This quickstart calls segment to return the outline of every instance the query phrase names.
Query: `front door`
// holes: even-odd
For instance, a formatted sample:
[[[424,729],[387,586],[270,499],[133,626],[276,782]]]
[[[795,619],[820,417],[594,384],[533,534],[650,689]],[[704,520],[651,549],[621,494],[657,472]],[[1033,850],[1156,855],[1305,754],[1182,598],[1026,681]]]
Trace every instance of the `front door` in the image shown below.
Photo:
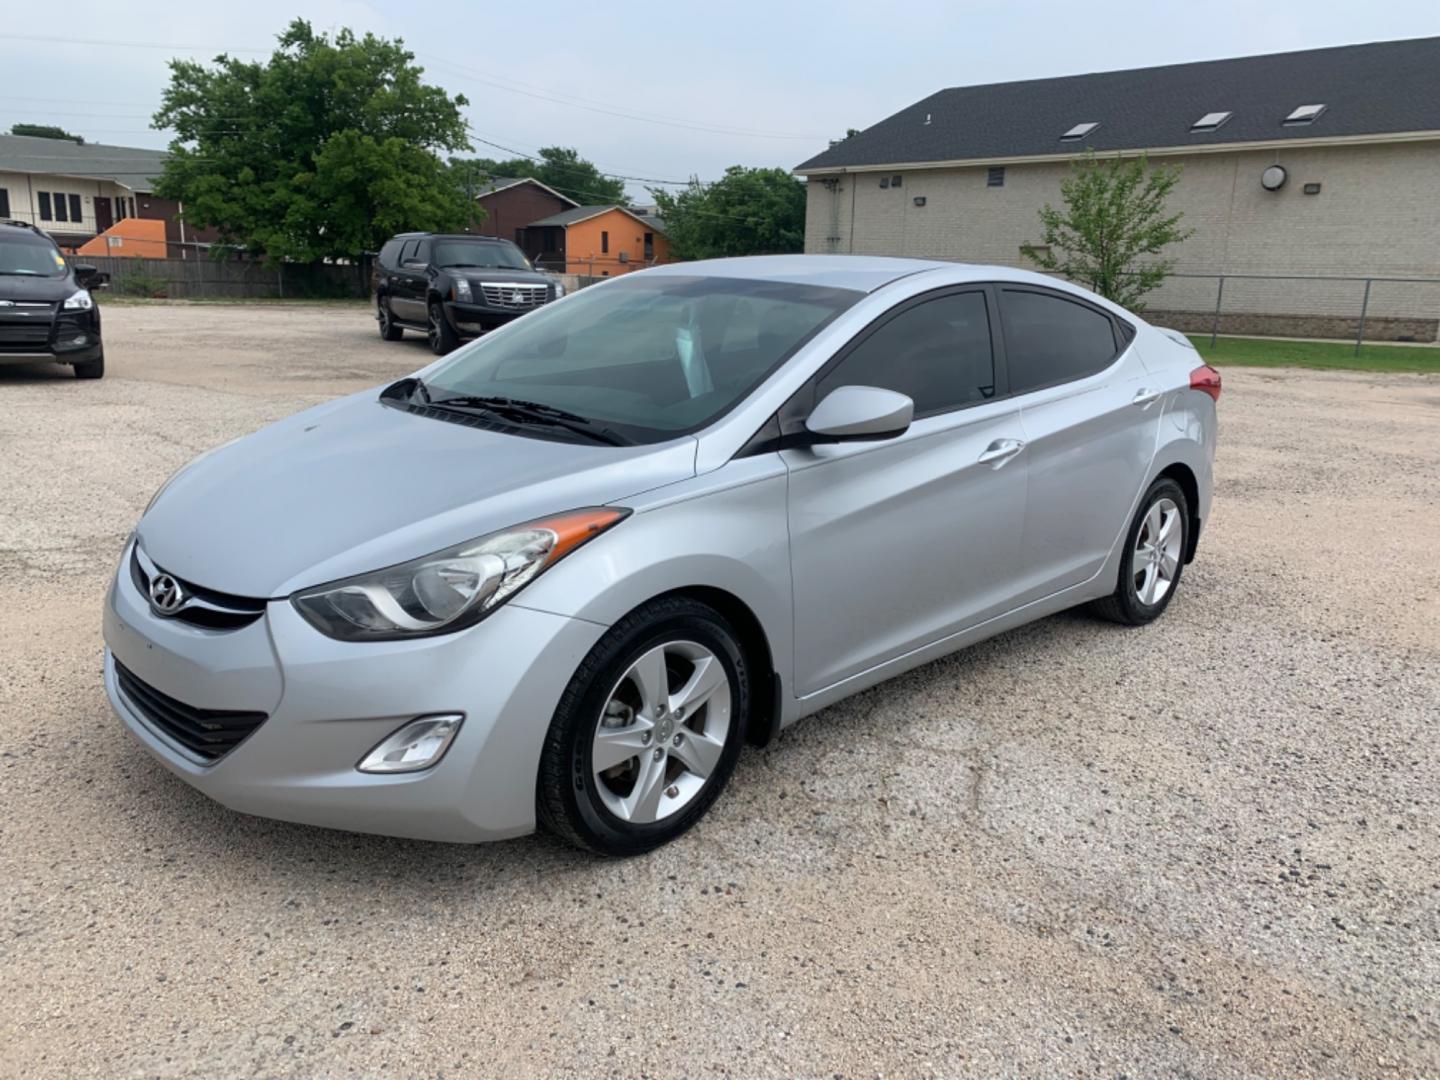
[[[1029,458],[1028,497],[1020,566],[1022,603],[1089,581],[1100,569],[1128,522],[1155,453],[1162,403],[1130,342],[1130,328],[1101,308],[1054,291],[1027,287],[1000,288],[1008,376],[1020,413]]]
[[[863,332],[813,383],[815,403],[843,384],[880,386],[912,397],[916,418],[907,432],[892,440],[831,444],[781,450],[789,472],[788,512],[791,549],[795,637],[795,686],[804,697],[1007,610],[1025,510],[1027,464],[1017,406],[1007,398],[993,347],[993,301],[985,288],[930,293],[907,303]]]
[[[427,303],[428,281],[426,269],[428,264],[429,240],[420,239],[407,241],[401,253],[399,266],[396,273],[397,284],[392,295],[392,309],[395,315],[403,321],[421,324],[425,323],[428,317]]]
[[[97,195],[94,199],[94,209],[97,234],[102,233],[111,228],[114,223],[111,198]]]

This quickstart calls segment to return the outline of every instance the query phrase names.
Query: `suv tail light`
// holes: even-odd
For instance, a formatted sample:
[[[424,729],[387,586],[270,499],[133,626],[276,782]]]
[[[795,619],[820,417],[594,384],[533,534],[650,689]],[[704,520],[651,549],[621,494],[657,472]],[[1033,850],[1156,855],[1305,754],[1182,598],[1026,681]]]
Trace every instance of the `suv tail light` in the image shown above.
[[[1221,375],[1217,370],[1208,365],[1203,365],[1190,372],[1190,388],[1205,393],[1218,403],[1222,386]]]

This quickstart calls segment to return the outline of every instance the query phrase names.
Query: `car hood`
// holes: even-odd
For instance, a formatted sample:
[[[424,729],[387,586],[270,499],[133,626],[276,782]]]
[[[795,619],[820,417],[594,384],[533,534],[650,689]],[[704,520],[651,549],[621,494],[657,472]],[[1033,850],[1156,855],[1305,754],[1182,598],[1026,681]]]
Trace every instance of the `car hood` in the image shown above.
[[[58,278],[15,275],[0,275],[0,301],[57,302],[66,299],[76,291],[78,286],[67,277]],[[0,303],[0,312],[4,312],[4,306]]]
[[[549,276],[541,272],[521,269],[495,268],[454,267],[444,268],[444,272],[454,277],[463,277],[474,282],[495,282],[541,284],[550,284],[552,280]]]
[[[620,447],[552,441],[479,429],[419,415],[381,403],[373,390],[303,412],[214,450],[186,466],[165,485],[136,528],[139,541],[154,563],[191,584],[240,596],[280,598],[300,588],[399,563],[487,533],[540,517],[581,507],[608,503],[693,476],[696,442],[691,436],[652,446]]]

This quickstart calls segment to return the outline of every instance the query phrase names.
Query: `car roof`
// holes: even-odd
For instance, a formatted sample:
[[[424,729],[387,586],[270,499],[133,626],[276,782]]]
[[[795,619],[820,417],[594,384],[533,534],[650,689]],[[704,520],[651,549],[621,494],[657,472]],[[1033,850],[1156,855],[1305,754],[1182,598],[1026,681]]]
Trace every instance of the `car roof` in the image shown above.
[[[421,238],[446,239],[455,239],[492,242],[514,243],[506,239],[497,236],[465,233],[446,233],[408,232],[395,235],[391,240],[405,240]]]
[[[898,280],[918,274],[945,271],[948,282],[987,281],[1028,282],[1053,286],[1060,284],[1055,279],[1017,268],[934,260],[852,255],[778,255],[727,258],[668,264],[645,271],[649,274],[728,277],[847,289],[868,293]]]

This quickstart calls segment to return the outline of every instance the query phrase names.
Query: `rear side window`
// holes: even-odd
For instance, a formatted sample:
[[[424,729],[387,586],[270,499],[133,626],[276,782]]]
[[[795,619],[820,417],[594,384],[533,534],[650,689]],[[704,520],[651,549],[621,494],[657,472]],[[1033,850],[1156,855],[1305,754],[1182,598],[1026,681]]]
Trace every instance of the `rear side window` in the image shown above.
[[[995,395],[995,381],[990,326],[985,293],[977,291],[940,296],[905,309],[872,332],[816,384],[816,401],[838,387],[848,385],[876,386],[902,393],[913,399],[916,417],[931,415],[985,400]]]
[[[381,250],[379,259],[383,266],[395,267],[399,261],[399,254],[404,242],[397,240],[392,240],[385,243]]]
[[[401,256],[400,261],[402,265],[415,261],[418,257],[417,252],[420,242],[419,240],[412,240],[405,243]]]
[[[1077,379],[1097,372],[1108,366],[1117,353],[1114,325],[1109,317],[1085,305],[1046,293],[1006,289],[1002,293],[1006,355],[1011,392],[1017,394]]]

